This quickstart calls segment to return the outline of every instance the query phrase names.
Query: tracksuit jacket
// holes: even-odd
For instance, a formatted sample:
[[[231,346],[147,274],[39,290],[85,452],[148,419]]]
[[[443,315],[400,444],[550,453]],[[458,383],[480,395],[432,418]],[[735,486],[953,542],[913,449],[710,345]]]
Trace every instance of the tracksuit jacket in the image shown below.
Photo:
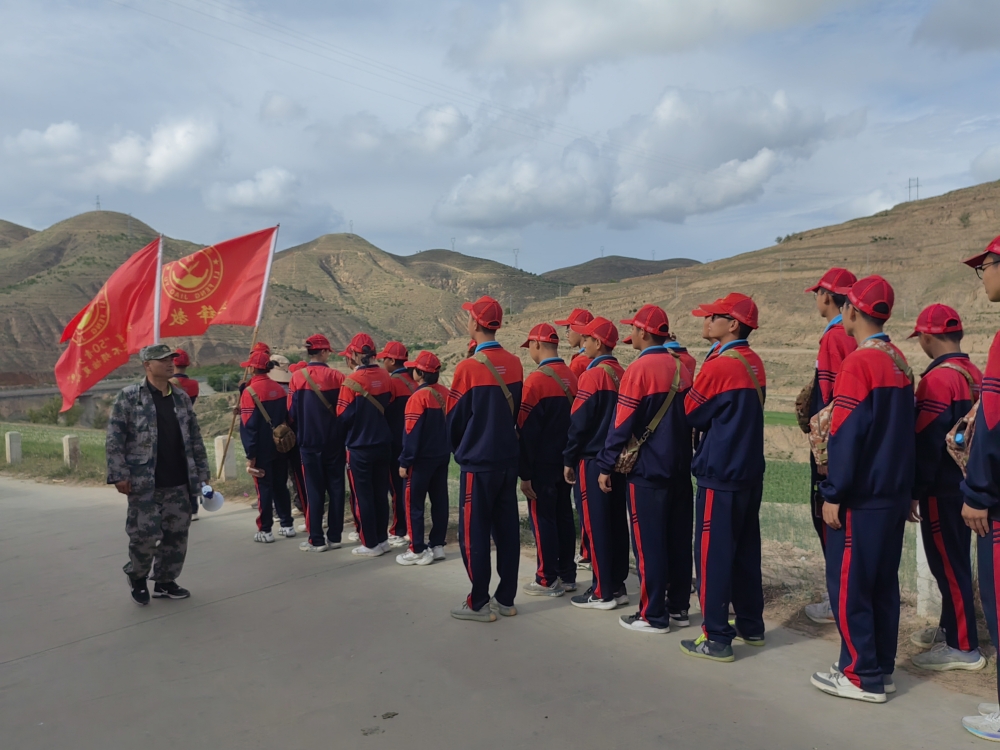
[[[524,480],[531,480],[540,472],[562,474],[563,454],[566,445],[570,422],[571,403],[560,385],[551,377],[538,369],[528,374],[523,387],[523,396],[518,415],[518,425],[520,433],[520,451],[519,476]],[[548,366],[568,389],[574,400],[577,392],[577,378],[561,358],[550,358],[539,363],[539,367]]]
[[[975,433],[971,444],[965,480],[960,485],[967,504],[974,509],[990,509],[990,519],[1000,521],[1000,331],[990,346],[986,370],[982,382],[982,394],[977,408]]]
[[[322,404],[305,379],[301,369],[293,374],[289,384],[288,405],[289,421],[295,431],[297,444],[302,452],[316,453],[343,450],[343,423]],[[321,362],[314,362],[307,365],[309,374],[330,405],[336,409],[344,377],[342,373]]]
[[[833,399],[834,384],[844,359],[857,348],[857,341],[847,334],[842,324],[842,316],[838,315],[829,322],[821,336],[814,374],[814,379],[809,408],[809,415],[813,416],[830,403]]]
[[[389,425],[384,415],[364,396],[356,392],[345,384],[341,387],[337,404],[337,413],[344,426],[345,434],[345,446],[350,450],[360,450],[391,447],[392,438]],[[381,403],[383,409],[387,411],[394,398],[390,381],[390,374],[377,365],[371,364],[358,367],[348,378],[358,383],[370,394]]]
[[[688,351],[685,347],[676,342],[667,342],[664,346],[668,349],[678,354],[682,364],[688,371],[693,381],[697,366],[696,360]]]
[[[193,405],[196,401],[200,392],[200,386],[198,381],[183,373],[175,373],[170,380],[176,380],[177,384],[185,391],[191,400]]]
[[[592,360],[584,354],[584,349],[580,348],[578,352],[574,353],[569,364],[569,368],[577,378],[586,370]]]
[[[405,413],[405,427],[402,442],[402,450],[398,457],[399,466],[406,468],[419,464],[437,464],[448,459],[450,455],[448,440],[445,409],[433,394],[435,392],[442,397],[447,405],[448,390],[440,384],[422,385],[408,398]]]
[[[279,455],[273,440],[271,430],[287,421],[286,394],[282,385],[266,375],[258,375],[253,376],[240,398],[241,438],[247,459],[256,459],[257,464],[261,465],[271,462]],[[272,421],[270,427],[254,402],[250,392],[251,387],[257,395]]]
[[[393,398],[391,403],[386,407],[385,418],[388,424],[392,438],[393,457],[397,457],[402,446],[404,427],[404,417],[408,400],[417,386],[404,367],[393,372],[389,376],[389,383]]]
[[[618,396],[618,386],[602,365],[608,365],[616,375],[620,384],[625,371],[614,356],[608,354],[593,359],[578,381],[577,395],[572,406],[566,443],[563,453],[563,466],[577,469],[580,460],[594,458],[603,450],[615,413]]]

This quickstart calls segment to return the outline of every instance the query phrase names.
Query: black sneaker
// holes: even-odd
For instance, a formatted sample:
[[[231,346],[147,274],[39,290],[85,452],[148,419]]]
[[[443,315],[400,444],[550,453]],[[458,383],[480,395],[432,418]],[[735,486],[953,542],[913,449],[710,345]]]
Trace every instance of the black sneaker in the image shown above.
[[[188,590],[178,586],[174,581],[162,583],[157,581],[154,587],[153,596],[155,598],[185,599],[190,597],[190,593]],[[147,594],[147,602],[148,600],[148,592]]]
[[[571,597],[571,604],[577,607],[586,609],[609,610],[614,609],[617,605],[613,598],[608,601],[604,601],[594,595],[593,587],[589,587],[585,593]]]
[[[133,601],[140,606],[145,606],[149,604],[150,600],[150,595],[146,579],[135,579],[128,577],[129,584]]]
[[[685,609],[678,612],[668,612],[671,623],[680,627],[688,627],[690,624],[689,615],[689,611]]]

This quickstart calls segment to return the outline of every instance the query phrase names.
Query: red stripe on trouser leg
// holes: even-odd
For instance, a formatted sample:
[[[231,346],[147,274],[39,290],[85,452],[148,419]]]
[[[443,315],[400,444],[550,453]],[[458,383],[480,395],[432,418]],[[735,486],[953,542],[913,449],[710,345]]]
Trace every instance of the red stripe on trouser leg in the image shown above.
[[[310,532],[310,520],[308,491],[304,486],[303,491],[299,492],[300,497],[303,501],[303,509],[304,513],[306,530],[307,534]],[[303,482],[307,488],[308,484],[306,474],[306,468],[304,462],[301,467]]]
[[[637,563],[640,573],[640,615],[645,619],[648,602],[647,582],[645,563],[642,546],[640,530],[636,509],[635,494],[635,485],[629,484],[631,518],[637,553]]]
[[[928,497],[929,521],[931,525],[931,531],[935,546],[941,558],[950,594],[955,611],[957,626],[957,637],[959,648],[964,651],[971,651],[965,609],[965,604],[950,560],[948,556],[940,526],[939,503],[937,497]]]
[[[707,569],[710,545],[710,539],[711,519],[714,501],[714,490],[707,488],[705,496],[705,506],[700,539],[700,566],[699,599],[700,607],[704,613],[705,608]],[[707,636],[707,632],[703,624],[703,633]]]
[[[409,546],[410,551],[416,553],[414,549],[414,537],[412,525],[411,494],[411,479],[412,469],[407,471],[407,476],[405,482],[405,512],[407,528],[407,533],[411,540]]]
[[[260,491],[259,481],[257,477],[253,477],[255,488],[257,495],[257,505],[258,515],[256,520],[256,524],[259,530],[262,530],[262,505]]]
[[[465,501],[463,511],[464,544],[467,573],[471,583],[473,580],[473,573],[471,563],[471,514],[472,510],[471,506],[474,477],[474,473],[468,472],[466,476]],[[469,605],[471,608],[471,593],[469,596]]]
[[[389,533],[395,537],[396,523],[398,516],[398,500],[396,490],[395,479],[392,474],[391,466],[390,464],[389,477],[389,490],[391,497],[391,509],[389,525]]]
[[[581,500],[581,508],[583,512],[583,531],[581,535],[585,532],[589,539],[593,539],[592,524],[588,499],[588,493],[586,481],[586,472],[585,461],[581,460],[579,464],[578,475],[578,480],[580,484]],[[594,588],[594,596],[599,599],[603,599],[604,594],[601,589],[600,582],[599,564],[596,555],[591,554],[591,561],[594,577],[596,584]]]
[[[853,670],[857,659],[857,652],[852,640],[850,632],[850,626],[847,611],[849,578],[852,553],[852,510],[846,509],[844,527],[845,532],[844,549],[841,565],[840,586],[838,605],[840,630],[851,659],[851,663],[843,668],[843,674],[857,687],[862,688],[861,682]]]
[[[371,548],[366,539],[360,517],[360,505],[357,499],[357,494],[352,470],[348,464],[347,472],[349,483],[351,487],[352,499],[352,505],[355,510],[355,514],[358,520],[358,528],[360,543],[365,547]]]
[[[542,539],[539,527],[537,508],[537,500],[527,499],[529,513],[531,517],[534,535],[536,543],[536,559],[537,563],[536,576],[541,581],[541,585],[547,586],[551,585],[548,581],[544,574],[544,560]]]
[[[996,521],[991,521],[991,539],[993,559],[994,606],[995,611],[1000,612],[1000,575],[997,574],[1000,572],[1000,522]],[[1000,614],[997,619],[1000,620]],[[997,626],[1000,627],[1000,622]]]

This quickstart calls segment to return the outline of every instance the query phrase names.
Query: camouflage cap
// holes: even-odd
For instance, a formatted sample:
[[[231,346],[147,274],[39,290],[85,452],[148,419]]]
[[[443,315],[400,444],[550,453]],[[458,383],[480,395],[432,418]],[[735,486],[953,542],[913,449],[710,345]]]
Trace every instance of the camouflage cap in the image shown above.
[[[154,360],[160,360],[177,356],[176,352],[166,344],[161,343],[147,346],[141,349],[139,354],[140,360],[143,363]]]

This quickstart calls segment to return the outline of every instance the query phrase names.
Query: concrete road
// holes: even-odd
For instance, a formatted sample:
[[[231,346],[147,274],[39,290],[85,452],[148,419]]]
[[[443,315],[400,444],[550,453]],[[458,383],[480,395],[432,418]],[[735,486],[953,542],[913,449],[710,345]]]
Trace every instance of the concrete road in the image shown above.
[[[642,635],[618,627],[619,612],[579,611],[564,600],[518,599],[520,616],[490,624],[458,622],[447,614],[465,595],[468,583],[457,550],[449,546],[447,561],[423,568],[401,568],[390,555],[371,561],[350,556],[348,549],[317,555],[299,553],[296,538],[264,546],[252,542],[254,512],[235,504],[194,524],[183,584],[194,592],[189,601],[154,601],[144,609],[132,604],[121,568],[125,558],[124,503],[112,490],[69,488],[0,478],[0,746],[14,750],[152,748],[436,748],[807,748],[948,748],[985,746],[960,727],[960,716],[975,711],[977,700],[898,672],[899,693],[879,707],[828,697],[809,686],[808,676],[838,658],[832,645],[775,628],[764,650],[738,647],[736,664],[723,665],[694,660],[678,653],[680,634]],[[532,564],[522,561],[522,578],[527,581]]]

